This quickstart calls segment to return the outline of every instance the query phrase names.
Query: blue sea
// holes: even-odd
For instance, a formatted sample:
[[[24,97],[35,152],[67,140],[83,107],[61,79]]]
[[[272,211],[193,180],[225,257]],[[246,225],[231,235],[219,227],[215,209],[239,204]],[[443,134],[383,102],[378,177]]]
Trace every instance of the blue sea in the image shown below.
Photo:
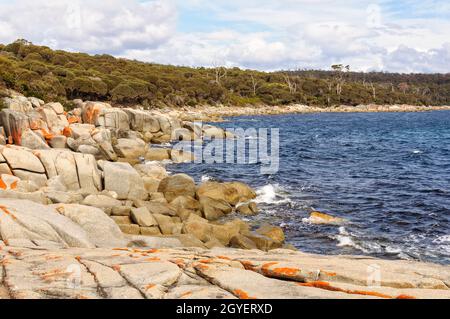
[[[408,259],[450,264],[450,111],[437,111],[425,113],[330,113],[304,115],[250,116],[230,118],[218,125],[224,128],[280,128],[280,167],[277,173],[265,176],[260,173],[260,163],[247,165],[227,164],[190,164],[170,165],[167,169],[173,173],[182,172],[192,175],[198,182],[208,180],[230,181],[237,180],[251,185],[258,193],[257,200],[262,213],[247,220],[256,225],[266,221],[280,226],[286,231],[287,241],[302,251],[311,253],[365,255],[393,259]],[[311,212],[316,210],[346,219],[346,224],[335,226],[310,224],[307,219]]]

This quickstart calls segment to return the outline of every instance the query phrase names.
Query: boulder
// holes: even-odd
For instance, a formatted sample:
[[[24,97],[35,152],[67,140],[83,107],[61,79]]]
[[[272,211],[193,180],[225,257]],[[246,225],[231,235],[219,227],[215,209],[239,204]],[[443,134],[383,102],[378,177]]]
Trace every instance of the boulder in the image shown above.
[[[176,228],[176,224],[172,219],[171,217],[165,215],[157,214],[153,214],[153,216],[156,220],[160,229],[162,234],[165,235],[171,235],[176,234],[181,232],[181,229],[179,232]]]
[[[169,216],[176,216],[176,212],[171,206],[166,203],[157,202],[153,201],[147,202],[149,201],[136,201],[135,204],[138,207],[143,207],[147,208],[150,213],[153,214],[159,214]]]
[[[257,245],[252,240],[245,236],[240,234],[236,234],[238,235],[233,236],[230,241],[230,246],[234,248],[250,250],[254,249],[258,249]]]
[[[84,123],[92,124],[96,126],[100,126],[106,128],[113,129],[130,130],[128,114],[119,108],[114,108],[110,105],[106,103],[98,102],[87,102],[84,106],[82,112],[82,117]]]
[[[196,193],[198,198],[205,197],[213,198],[213,199],[226,201],[228,203],[234,206],[239,202],[240,196],[236,189],[232,187],[228,187],[226,184],[215,182],[209,181],[201,184],[197,189]]]
[[[96,142],[96,146],[97,146],[103,158],[110,161],[116,161],[117,159],[117,155],[114,151],[113,147],[111,143],[111,133],[109,130],[101,128],[96,128],[95,130],[91,132],[92,139]]]
[[[179,128],[172,131],[172,141],[191,141],[193,140],[193,136],[192,132],[188,129],[184,128]]]
[[[147,144],[143,140],[139,139],[133,139],[119,138],[117,142],[113,147],[116,153],[119,157],[133,159],[137,159],[142,156],[146,155]]]
[[[95,127],[94,125],[90,124],[86,124],[74,123],[69,126],[71,130],[72,136],[75,139],[77,139],[81,137],[91,137],[91,132],[94,131]]]
[[[125,247],[127,243],[119,227],[107,216],[103,212],[103,211],[97,208],[73,204],[59,204],[52,206],[61,214],[69,218],[77,224],[81,226],[87,234],[91,242],[95,244],[98,247]]]
[[[144,185],[144,186],[146,190],[149,194],[156,193],[158,192],[159,184],[160,184],[160,180],[153,178],[145,176],[141,178],[143,179]]]
[[[9,143],[14,143],[17,145],[21,145],[21,138],[23,132],[30,128],[28,116],[22,113],[12,110],[8,109],[4,109],[0,111],[0,119],[4,129],[5,134]]]
[[[151,140],[151,143],[156,144],[166,144],[170,142],[171,140],[171,135],[169,134],[165,134],[161,135],[154,135]]]
[[[29,240],[33,241],[42,240],[48,241],[68,247],[93,248],[95,246],[88,234],[83,228],[68,218],[57,212],[53,207],[41,205],[27,200],[5,199],[0,199],[0,236],[6,243],[10,240]]]
[[[118,200],[108,196],[104,195],[89,195],[83,200],[82,204],[88,206],[90,206],[102,209],[108,209],[108,208],[112,209],[112,208],[121,206],[122,203]]]
[[[284,243],[285,239],[285,235],[283,230],[279,227],[268,225],[264,225],[262,226],[256,230],[256,233],[267,237],[272,239],[273,240],[277,243],[281,244]]]
[[[55,136],[48,141],[49,145],[53,148],[58,148],[62,149],[66,148],[67,144],[67,137],[63,135],[57,135],[59,136]]]
[[[37,108],[44,105],[45,103],[44,101],[35,97],[29,97],[27,98],[30,103],[31,103],[33,108]]]
[[[182,233],[185,234],[190,234],[192,235],[196,238],[203,242],[206,242],[210,240],[212,236],[212,225],[208,224],[207,221],[205,222],[193,220],[187,220],[187,221],[183,223]],[[194,216],[193,214],[189,217]]]
[[[49,133],[57,134],[61,132],[64,128],[69,126],[69,124],[65,116],[58,116],[58,115],[51,106],[45,105],[44,106],[38,109],[42,119],[45,121],[49,130]]]
[[[210,139],[224,139],[225,137],[225,133],[223,129],[216,127],[208,125],[204,125],[203,128],[203,137]]]
[[[79,203],[83,201],[83,197],[81,194],[72,192],[62,191],[44,191],[45,195],[51,202],[55,204],[59,203],[64,204],[72,204]]]
[[[13,175],[17,176],[19,178],[24,181],[27,181],[36,185],[40,188],[45,186],[47,182],[47,178],[45,174],[36,173],[23,170],[13,170]]]
[[[224,200],[209,198],[211,197],[201,196],[199,200],[204,216],[207,220],[213,221],[217,220],[226,215],[232,213],[232,207]]]
[[[223,248],[225,247],[218,239],[214,238],[212,238],[204,244],[208,249],[219,248]]]
[[[9,109],[15,111],[23,113],[26,113],[32,110],[33,110],[33,108],[32,104],[26,97],[22,96],[16,96],[12,98],[6,97],[2,99],[3,104]]]
[[[30,172],[44,174],[45,170],[40,160],[30,151],[25,148],[17,147],[12,147],[5,146],[7,147],[0,147],[0,151],[8,163],[10,167],[14,170],[22,170]]]
[[[81,145],[76,149],[78,153],[87,154],[95,156],[97,158],[101,158],[101,152],[99,148],[95,146],[87,145]]]
[[[53,102],[52,103],[48,103],[44,106],[46,106],[50,108],[58,115],[63,115],[64,113],[64,108],[61,103]]]
[[[162,180],[159,186],[158,192],[164,193],[165,197],[169,203],[173,200],[179,196],[186,196],[195,197],[195,183],[193,179],[189,176],[185,174],[175,174],[177,175],[170,176]]]
[[[158,226],[153,226],[155,227],[140,227],[140,235],[145,236],[161,236],[162,234]]]
[[[159,181],[169,176],[164,166],[158,163],[147,163],[145,164],[139,164],[134,166],[134,167],[139,173],[142,176],[153,178]]]
[[[119,199],[145,200],[148,196],[148,194],[144,187],[143,180],[136,170],[128,163],[120,163],[104,162],[104,178],[105,190],[113,191],[117,193]]]
[[[223,184],[228,188],[235,189],[239,196],[238,202],[247,202],[257,197],[256,193],[252,188],[245,184],[240,182],[229,182]]]
[[[195,138],[193,139],[197,139],[201,138],[202,134],[202,129],[201,125],[198,124],[193,122],[183,122],[182,125],[182,127],[190,131],[192,136]]]
[[[124,234],[133,235],[139,235],[140,233],[140,229],[139,225],[133,224],[118,224],[118,225],[120,229]]]
[[[345,220],[341,218],[335,217],[324,213],[318,212],[317,211],[311,213],[309,218],[304,220],[306,221],[313,224],[324,225],[339,225],[345,222]]]
[[[255,215],[259,212],[258,211],[256,204],[256,203],[251,202],[253,203],[246,204],[242,204],[237,206],[236,210],[242,215],[249,216]]]
[[[179,196],[173,200],[170,204],[170,206],[176,210],[177,214],[183,221],[188,219],[186,218],[188,218],[190,214],[195,214],[200,216],[202,215],[201,208],[202,208],[200,202],[193,198],[189,196]]]
[[[75,161],[80,189],[86,192],[94,193],[102,189],[102,180],[100,171],[98,169],[97,163],[94,156],[89,154],[72,153]]]
[[[31,149],[49,149],[50,147],[42,137],[31,130],[27,128],[22,134],[21,146]]]
[[[152,148],[148,149],[144,156],[145,159],[149,161],[158,161],[169,160],[170,158],[170,150],[162,148]]]
[[[45,204],[43,205],[49,204],[48,199],[42,191],[36,191],[30,192],[14,190],[4,190],[0,189],[0,198],[9,199],[27,200],[40,204]]]
[[[204,243],[194,236],[189,234],[181,234],[173,236],[180,240],[180,243],[181,241],[183,247],[194,247],[203,248],[203,249],[207,248]]]
[[[170,152],[171,158],[172,161],[177,164],[182,163],[189,163],[195,161],[195,159],[194,155],[190,152],[179,150],[172,149]]]
[[[131,129],[137,131],[145,133],[146,132],[155,133],[160,131],[161,129],[158,118],[145,111],[133,109],[123,109],[128,115],[130,121],[130,125]]]
[[[141,207],[139,208],[133,208],[131,211],[131,217],[133,221],[137,224],[142,227],[149,227],[156,226],[159,224],[158,223],[153,216],[146,207]]]
[[[213,224],[212,225],[212,237],[213,237],[219,240],[224,246],[228,246],[230,242],[231,238],[239,234],[240,230],[239,226],[235,224],[229,223],[221,225]]]
[[[44,150],[36,151],[35,154],[40,160],[44,166],[46,174],[50,179],[59,176],[63,185],[65,185],[67,189],[75,191],[81,189],[87,192],[95,193],[102,188],[101,175],[97,167],[96,161],[94,155],[76,153],[63,149],[52,149],[50,150]]]
[[[274,249],[281,248],[283,245],[281,243],[277,242],[270,238],[269,237],[252,232],[253,233],[246,233],[245,236],[254,242],[258,248],[259,249],[264,251],[268,251]]]
[[[121,225],[132,225],[133,223],[130,216],[110,216],[110,217],[116,224]]]
[[[116,207],[112,207],[111,212],[112,215],[115,216],[131,216],[131,212],[132,208],[131,206],[114,206]]]

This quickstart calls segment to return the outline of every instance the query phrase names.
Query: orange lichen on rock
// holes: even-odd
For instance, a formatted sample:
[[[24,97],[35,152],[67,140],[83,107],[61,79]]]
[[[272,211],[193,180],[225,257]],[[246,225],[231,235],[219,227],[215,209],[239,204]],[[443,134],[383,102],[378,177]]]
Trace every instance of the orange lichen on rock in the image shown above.
[[[334,277],[338,275],[334,272],[329,272],[321,270],[320,273],[321,274],[323,274],[327,276]]]
[[[300,272],[300,269],[295,268],[291,268],[284,267],[280,268],[276,268],[272,270],[273,273],[278,274],[289,277],[292,277],[296,275]]]
[[[270,274],[271,272],[269,268],[274,265],[278,264],[278,262],[268,262],[270,263],[266,263],[262,265],[261,270],[263,274]]]
[[[184,269],[186,267],[185,263],[183,259],[173,259],[169,260],[169,261],[177,265],[179,268]]]
[[[255,270],[255,266],[252,262],[248,261],[240,261],[242,265],[243,265],[246,270],[250,270],[254,271]]]
[[[146,258],[145,261],[152,262],[160,261],[160,258],[156,257],[152,257],[150,258]]]
[[[149,290],[155,287],[157,285],[153,284],[148,284],[145,288],[145,290]]]
[[[69,116],[67,119],[69,124],[74,124],[79,122],[79,118],[75,116]]]
[[[297,285],[305,287],[310,287],[322,289],[331,291],[347,293],[348,294],[354,294],[361,295],[378,297],[386,299],[392,299],[393,297],[389,295],[384,294],[372,291],[352,290],[339,288],[339,287],[332,286],[330,283],[321,281],[314,281],[316,282],[301,283],[297,283]]]
[[[217,258],[225,260],[232,260],[232,259],[226,256],[217,256]]]
[[[114,265],[113,264],[112,269],[118,272],[120,271],[121,267],[120,265]]]
[[[44,129],[41,128],[40,131],[41,131],[43,136],[47,141],[50,140],[55,137],[55,135],[49,132]]]
[[[186,292],[181,295],[180,294],[180,298],[184,298],[193,294],[191,293],[193,292],[189,291],[187,292]]]
[[[86,111],[86,119],[88,124],[94,124],[95,120],[98,116],[100,112],[100,110],[94,105],[95,106],[88,107]]]
[[[7,188],[7,186],[1,178],[0,179],[0,189],[6,190]]]
[[[67,137],[71,137],[72,135],[72,129],[69,127],[64,127],[64,128],[61,132],[61,134]]]
[[[11,189],[13,190],[17,188],[18,182],[19,181],[15,181],[11,183],[10,188]]]
[[[206,270],[210,268],[206,265],[204,264],[199,263],[201,264],[198,264],[194,265],[194,267],[199,269],[202,270]]]
[[[9,211],[7,207],[0,205],[0,210],[2,210],[6,215],[10,217],[14,220],[17,220],[17,217]]]
[[[129,251],[129,249],[127,248],[114,248],[111,250],[118,251]]]
[[[66,277],[70,274],[60,269],[56,269],[40,274],[39,275],[41,279],[41,280],[48,281],[56,280],[56,278],[61,277]]]
[[[205,264],[209,264],[214,262],[214,259],[202,259],[204,260],[199,260],[199,262]]]
[[[254,297],[250,297],[245,291],[238,289],[237,289],[232,292],[240,299],[246,300],[253,299],[258,299]]]

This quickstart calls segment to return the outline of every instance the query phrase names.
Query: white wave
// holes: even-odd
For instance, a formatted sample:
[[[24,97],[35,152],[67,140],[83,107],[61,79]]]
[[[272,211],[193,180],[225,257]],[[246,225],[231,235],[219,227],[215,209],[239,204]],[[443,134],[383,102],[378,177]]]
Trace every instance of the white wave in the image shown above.
[[[280,204],[292,202],[289,198],[278,184],[268,184],[256,190],[257,197],[255,201],[256,203],[275,204]]]
[[[163,166],[171,164],[173,164],[173,161],[171,160],[165,159],[167,160],[157,161],[145,161],[145,165],[159,165]]]
[[[450,255],[450,235],[442,235],[444,236],[437,237],[437,238],[433,240],[433,243],[438,245],[440,251],[445,253],[446,254]]]
[[[386,246],[385,250],[386,250],[387,253],[394,254],[401,254],[402,252],[402,250],[400,248],[392,246]]]
[[[368,251],[356,243],[355,242],[351,236],[344,227],[339,227],[339,234],[335,236],[335,238],[338,242],[337,246],[340,247],[351,247],[362,251],[366,253]]]
[[[203,182],[201,183],[210,181],[214,180],[214,178],[208,175],[204,175],[202,176],[201,177],[201,182]]]
[[[423,152],[424,151],[418,150],[413,150],[413,154],[422,154]]]

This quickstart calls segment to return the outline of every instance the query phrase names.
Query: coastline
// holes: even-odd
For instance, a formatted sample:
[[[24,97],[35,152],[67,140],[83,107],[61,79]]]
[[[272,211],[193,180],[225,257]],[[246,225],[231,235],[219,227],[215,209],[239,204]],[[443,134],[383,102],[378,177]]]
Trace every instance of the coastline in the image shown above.
[[[390,261],[370,257],[314,255],[296,251],[286,242],[284,231],[279,226],[259,225],[257,229],[244,221],[246,215],[258,214],[255,191],[248,185],[234,181],[196,183],[191,176],[184,174],[170,175],[160,162],[169,159],[177,163],[192,161],[192,154],[148,146],[152,144],[164,144],[180,136],[189,140],[209,135],[227,138],[225,130],[212,126],[200,127],[182,117],[201,116],[210,119],[221,116],[302,113],[313,113],[319,109],[301,106],[250,108],[205,108],[196,113],[187,109],[166,112],[116,108],[104,102],[79,101],[76,109],[66,112],[61,104],[20,96],[12,96],[3,100],[8,107],[1,111],[3,126],[3,143],[0,147],[0,162],[3,172],[0,177],[0,276],[0,298],[170,298],[377,298],[450,298],[450,275],[448,267],[436,264],[400,260]],[[66,289],[73,278],[67,267],[74,265],[81,268],[83,281],[79,289]],[[368,285],[368,270],[382,271],[379,288]],[[332,217],[322,214],[323,223],[337,222]],[[136,159],[142,158],[151,163],[145,165]],[[234,219],[227,221],[221,220],[227,215]]]
[[[450,110],[450,106],[425,106],[403,105],[376,105],[374,104],[368,105],[348,106],[344,105],[333,107],[320,107],[295,104],[283,106],[271,106],[267,105],[239,107],[235,106],[206,106],[184,107],[180,110],[176,109],[171,109],[171,113],[175,113],[181,118],[187,120],[198,120],[214,122],[221,122],[226,117],[261,115],[303,114],[332,113],[396,113],[419,112],[441,111]]]

